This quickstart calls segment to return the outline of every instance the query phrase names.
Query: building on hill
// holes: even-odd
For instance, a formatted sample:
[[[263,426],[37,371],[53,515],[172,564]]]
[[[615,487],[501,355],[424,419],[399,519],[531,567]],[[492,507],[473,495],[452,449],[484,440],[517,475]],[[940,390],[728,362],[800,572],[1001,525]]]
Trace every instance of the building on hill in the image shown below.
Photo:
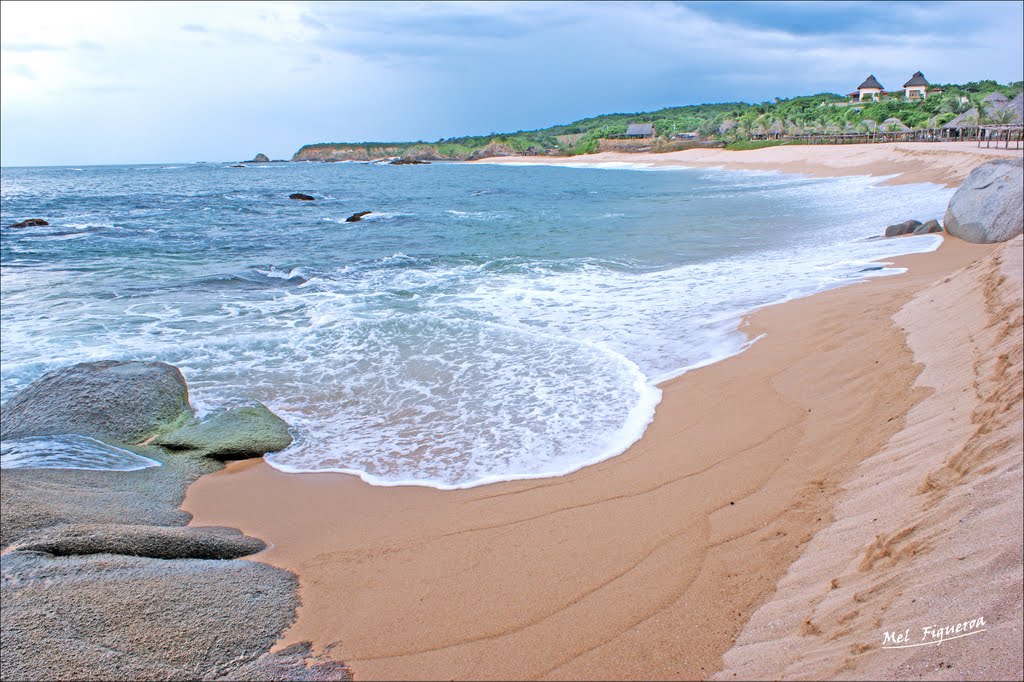
[[[910,79],[904,84],[905,98],[912,100],[922,100],[930,96],[941,94],[942,90],[938,88],[933,88],[924,77],[922,72],[919,71],[914,73]]]
[[[625,138],[653,138],[656,133],[654,125],[650,123],[630,123],[627,127],[625,134]]]
[[[856,92],[848,94],[850,101],[879,101],[886,93],[883,87],[872,74],[858,87]]]

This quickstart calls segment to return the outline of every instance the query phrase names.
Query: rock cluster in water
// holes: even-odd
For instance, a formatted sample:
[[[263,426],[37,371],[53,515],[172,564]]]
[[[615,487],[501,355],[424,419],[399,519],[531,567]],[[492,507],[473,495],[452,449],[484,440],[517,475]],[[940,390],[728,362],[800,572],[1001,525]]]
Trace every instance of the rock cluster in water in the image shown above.
[[[904,222],[891,225],[886,228],[884,234],[885,237],[891,237],[907,235],[918,235],[938,232],[942,232],[943,230],[938,221],[934,219],[929,220],[923,223],[920,221],[911,219]]]
[[[293,193],[289,195],[289,199],[301,201],[314,201],[315,197],[307,194],[301,193]]]

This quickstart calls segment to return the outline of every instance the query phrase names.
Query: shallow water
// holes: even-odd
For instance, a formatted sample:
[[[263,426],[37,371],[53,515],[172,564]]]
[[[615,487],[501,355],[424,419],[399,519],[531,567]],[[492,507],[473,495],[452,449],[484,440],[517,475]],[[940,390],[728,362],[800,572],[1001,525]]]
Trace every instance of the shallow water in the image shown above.
[[[868,241],[890,222],[940,217],[953,191],[934,185],[880,186],[877,178],[816,178],[770,173],[693,169],[577,168],[455,164],[416,166],[305,163],[231,168],[220,164],[3,169],[2,224],[42,216],[50,227],[0,230],[2,298],[2,399],[51,369],[95,359],[161,360],[181,367],[199,412],[259,399],[290,423],[296,443],[267,461],[286,471],[345,470],[378,484],[414,483],[446,488],[565,473],[618,453],[640,437],[660,397],[657,381],[738,352],[748,340],[735,329],[740,316],[756,307],[893,271],[871,269],[871,260],[937,248],[939,236]],[[289,201],[291,192],[310,193],[315,202]],[[358,223],[343,222],[349,214],[374,211]]]

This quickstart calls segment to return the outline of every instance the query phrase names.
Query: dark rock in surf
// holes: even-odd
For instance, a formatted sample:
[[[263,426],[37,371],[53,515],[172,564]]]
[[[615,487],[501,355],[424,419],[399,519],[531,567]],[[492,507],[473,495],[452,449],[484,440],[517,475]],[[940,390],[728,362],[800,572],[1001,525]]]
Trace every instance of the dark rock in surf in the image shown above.
[[[885,235],[887,237],[899,236],[911,233],[919,226],[923,223],[916,220],[909,220],[902,223],[891,225],[886,228]]]
[[[252,160],[246,163],[268,163],[271,161],[269,157],[262,153],[258,153]]]
[[[362,220],[364,216],[368,215],[372,213],[371,211],[363,211],[354,214],[345,219],[346,223],[358,222]]]
[[[28,219],[24,221],[13,224],[8,227],[15,228],[20,228],[42,226],[48,226],[49,224],[46,220],[35,218],[31,219]]]
[[[390,161],[390,165],[429,165],[431,162],[408,157],[403,157]]]
[[[289,199],[301,201],[313,201],[316,199],[312,196],[307,194],[301,193],[292,193],[289,197]]]

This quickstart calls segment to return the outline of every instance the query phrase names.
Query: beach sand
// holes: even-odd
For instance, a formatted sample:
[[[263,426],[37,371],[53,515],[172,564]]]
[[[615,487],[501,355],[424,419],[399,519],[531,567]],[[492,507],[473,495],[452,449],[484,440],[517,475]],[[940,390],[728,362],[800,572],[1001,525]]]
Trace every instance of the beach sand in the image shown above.
[[[233,526],[271,545],[254,558],[299,574],[302,607],[278,647],[305,640],[351,666],[355,679],[671,679],[775,677],[1019,677],[1021,673],[1020,430],[1011,427],[1020,407],[1020,246],[972,245],[949,237],[937,252],[899,258],[910,271],[756,311],[742,326],[751,337],[767,334],[746,353],[668,381],[653,424],[627,453],[564,477],[447,491],[416,487],[382,488],[342,474],[283,474],[260,460],[236,463],[190,486],[182,509],[195,514],[192,524]],[[992,626],[987,632],[938,646],[880,651],[884,630],[955,624],[981,615]],[[949,183],[985,159],[964,151],[954,171],[929,168]]]
[[[977,147],[977,142],[947,142],[943,143],[893,143],[837,145],[784,145],[745,151],[731,151],[719,148],[697,149],[657,154],[610,152],[574,157],[501,157],[482,160],[475,163],[520,163],[586,165],[606,163],[640,163],[656,167],[677,166],[700,167],[716,167],[734,170],[756,170],[806,174],[821,177],[832,177],[853,175],[894,176],[884,182],[895,184],[930,182],[957,188],[973,167],[987,160],[998,158],[1020,158],[1022,150]]]

